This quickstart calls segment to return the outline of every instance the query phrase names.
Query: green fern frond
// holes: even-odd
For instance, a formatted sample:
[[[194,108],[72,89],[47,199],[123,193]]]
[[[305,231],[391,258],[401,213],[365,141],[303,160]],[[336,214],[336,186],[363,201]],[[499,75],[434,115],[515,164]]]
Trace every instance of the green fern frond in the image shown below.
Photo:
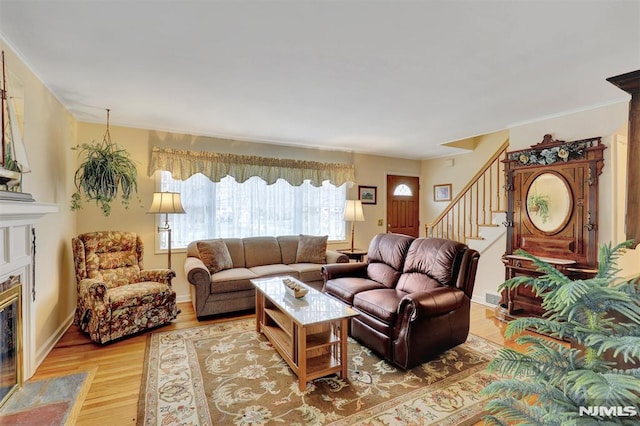
[[[630,279],[623,281],[611,287],[617,288],[624,293],[636,296],[640,294],[640,274]]]
[[[612,369],[612,372],[616,373],[629,375],[638,378],[640,378],[640,367],[638,368],[618,369],[616,368]]]
[[[578,396],[581,405],[629,406],[631,401],[640,401],[640,379],[636,377],[623,374],[610,373],[604,374],[599,374],[590,370],[580,370],[568,373],[566,391]]]
[[[509,323],[505,331],[505,337],[511,340],[514,336],[522,334],[525,330],[532,329],[542,333],[548,334],[557,337],[561,338],[568,334],[570,330],[568,327],[570,324],[553,321],[544,318],[532,317],[522,317],[514,320]]]
[[[531,281],[530,277],[522,276],[517,276],[503,282],[498,288],[498,292],[499,291],[514,289],[521,286],[526,286],[530,285]]]
[[[536,360],[531,360],[528,355],[516,351],[508,348],[503,348],[498,351],[497,356],[490,363],[487,368],[489,372],[497,372],[500,374],[514,377],[521,376],[530,376],[538,372],[537,364]]]
[[[509,426],[509,423],[505,422],[502,422],[500,419],[496,417],[491,415],[488,415],[484,417],[484,426]]]
[[[539,259],[539,258],[521,249],[518,249],[515,254],[521,255],[529,259],[537,267],[536,271],[543,273],[536,281],[542,281],[549,288],[560,286],[572,280],[569,278],[552,265]]]
[[[592,286],[588,283],[582,280],[577,280],[573,281],[569,281],[548,294],[544,299],[544,306],[549,310],[553,310],[555,311],[564,309],[568,306],[573,305],[580,299],[589,293]]]
[[[525,381],[517,379],[506,379],[491,383],[481,391],[481,395],[493,397],[510,397],[521,400],[530,396],[542,394],[546,392],[545,386],[538,383]]]
[[[598,271],[596,277],[599,278],[604,278],[609,281],[615,278],[620,271],[620,270],[616,265],[619,258],[627,249],[633,246],[633,240],[627,240],[612,247],[611,242],[606,245],[601,245],[598,254]]]
[[[622,353],[624,362],[636,362],[640,364],[640,337],[632,336],[615,336],[598,334],[594,334],[585,338],[585,344],[593,348],[599,356],[606,351],[611,350],[614,357],[615,357]]]
[[[544,408],[521,401],[514,398],[504,397],[502,398],[490,400],[484,408],[491,413],[494,414],[499,412],[501,419],[505,420],[508,424],[515,422],[519,424],[532,425],[540,425],[551,426],[560,425],[560,423],[554,422],[544,422],[547,412]]]

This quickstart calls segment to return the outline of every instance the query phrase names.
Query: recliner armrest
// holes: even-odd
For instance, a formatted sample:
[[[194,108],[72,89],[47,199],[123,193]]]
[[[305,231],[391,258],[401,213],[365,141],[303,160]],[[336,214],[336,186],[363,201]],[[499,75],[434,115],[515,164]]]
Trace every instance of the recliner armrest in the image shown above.
[[[429,291],[406,294],[400,302],[398,309],[399,315],[404,316],[407,309],[411,309],[411,321],[421,318],[430,317],[441,315],[455,310],[462,306],[466,297],[465,292],[457,288],[445,287],[440,287]]]
[[[158,269],[148,269],[140,271],[140,277],[142,281],[160,282],[165,284],[171,286],[171,280],[177,275],[173,270],[164,268],[160,268]]]
[[[325,283],[329,280],[342,277],[358,277],[367,278],[367,263],[348,263],[326,264],[321,267],[321,273]]]
[[[211,284],[211,275],[208,269],[204,264],[200,258],[194,257],[187,257],[185,261],[184,268],[187,279],[190,284],[198,286],[204,286],[208,288]]]
[[[81,293],[85,293],[91,296],[91,300],[99,302],[104,303],[104,298],[108,288],[106,284],[101,281],[97,279],[90,278],[86,278],[81,280],[79,286]]]

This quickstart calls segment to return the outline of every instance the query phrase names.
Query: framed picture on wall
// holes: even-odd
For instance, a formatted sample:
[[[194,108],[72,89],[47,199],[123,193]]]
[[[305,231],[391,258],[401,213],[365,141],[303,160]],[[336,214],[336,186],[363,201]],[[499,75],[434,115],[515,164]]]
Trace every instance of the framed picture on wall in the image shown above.
[[[451,196],[452,184],[439,184],[434,186],[434,201],[451,201]]]
[[[362,204],[377,204],[377,187],[373,186],[358,186],[358,197],[360,201],[361,199]]]

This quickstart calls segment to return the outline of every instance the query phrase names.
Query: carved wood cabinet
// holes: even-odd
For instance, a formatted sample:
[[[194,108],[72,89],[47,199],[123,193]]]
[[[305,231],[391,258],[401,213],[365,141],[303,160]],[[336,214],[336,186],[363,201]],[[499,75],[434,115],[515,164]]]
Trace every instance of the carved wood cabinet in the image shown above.
[[[518,254],[519,250],[523,250],[540,258],[570,277],[581,278],[591,276],[597,268],[598,181],[604,164],[603,155],[604,147],[599,137],[569,142],[554,140],[546,134],[541,142],[527,149],[509,152],[504,160],[508,203],[505,225],[507,229],[507,247],[502,260],[505,266],[505,279],[521,276],[536,277],[540,274],[528,259]],[[498,318],[505,319],[520,316],[542,315],[541,299],[532,292],[530,287],[521,286],[515,290],[502,292],[500,305],[496,311]]]

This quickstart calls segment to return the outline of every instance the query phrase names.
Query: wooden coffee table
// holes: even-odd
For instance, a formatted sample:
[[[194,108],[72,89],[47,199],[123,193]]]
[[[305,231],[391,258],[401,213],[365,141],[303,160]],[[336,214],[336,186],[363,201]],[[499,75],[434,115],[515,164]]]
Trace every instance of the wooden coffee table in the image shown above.
[[[300,391],[305,391],[307,381],[338,372],[343,378],[347,378],[347,335],[349,318],[358,315],[356,311],[295,279],[287,276],[254,279],[250,281],[256,288],[256,330],[263,333],[297,376]],[[309,288],[308,294],[301,298],[296,298],[286,292],[282,279],[289,279]]]

